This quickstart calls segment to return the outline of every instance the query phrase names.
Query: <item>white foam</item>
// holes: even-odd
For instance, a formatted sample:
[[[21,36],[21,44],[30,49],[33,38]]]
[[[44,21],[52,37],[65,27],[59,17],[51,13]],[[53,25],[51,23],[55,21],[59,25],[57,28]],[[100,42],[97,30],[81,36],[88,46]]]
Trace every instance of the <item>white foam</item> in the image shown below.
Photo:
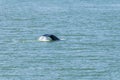
[[[42,36],[41,37],[40,36],[38,40],[41,41],[52,41],[52,39],[50,37]]]
[[[66,40],[62,38],[62,39],[59,40]]]

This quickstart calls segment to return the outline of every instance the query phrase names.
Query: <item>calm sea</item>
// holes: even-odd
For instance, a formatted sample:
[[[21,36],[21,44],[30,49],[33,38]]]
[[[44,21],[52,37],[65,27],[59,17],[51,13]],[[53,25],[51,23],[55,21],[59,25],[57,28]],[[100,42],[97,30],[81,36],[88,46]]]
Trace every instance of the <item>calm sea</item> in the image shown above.
[[[120,78],[120,0],[0,0],[0,80],[119,80]],[[53,34],[64,40],[55,42],[38,42],[38,38],[42,35],[47,33]]]

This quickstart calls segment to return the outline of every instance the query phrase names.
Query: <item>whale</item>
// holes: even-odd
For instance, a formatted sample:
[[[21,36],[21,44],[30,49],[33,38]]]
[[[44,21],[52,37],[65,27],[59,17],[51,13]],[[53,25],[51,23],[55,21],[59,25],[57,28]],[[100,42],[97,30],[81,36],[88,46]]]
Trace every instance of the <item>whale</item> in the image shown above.
[[[59,41],[60,39],[54,35],[52,34],[45,34],[41,36],[40,36],[38,40],[41,41]]]

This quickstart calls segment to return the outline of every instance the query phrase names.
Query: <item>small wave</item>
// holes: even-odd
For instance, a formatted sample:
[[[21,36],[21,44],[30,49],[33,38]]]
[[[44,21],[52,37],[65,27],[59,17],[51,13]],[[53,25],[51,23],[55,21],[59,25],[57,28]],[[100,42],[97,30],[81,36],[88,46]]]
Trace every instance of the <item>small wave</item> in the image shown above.
[[[26,43],[37,42],[36,40],[32,40],[22,39],[12,39],[11,43],[9,44],[15,44],[22,43]]]

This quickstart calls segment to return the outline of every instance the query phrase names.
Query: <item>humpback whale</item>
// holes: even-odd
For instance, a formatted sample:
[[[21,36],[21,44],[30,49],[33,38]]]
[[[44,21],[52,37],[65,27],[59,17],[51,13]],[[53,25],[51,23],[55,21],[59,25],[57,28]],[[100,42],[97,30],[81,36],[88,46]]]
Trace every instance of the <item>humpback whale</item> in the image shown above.
[[[56,41],[61,40],[59,38],[54,35],[50,34],[45,34],[39,37],[39,41]]]

